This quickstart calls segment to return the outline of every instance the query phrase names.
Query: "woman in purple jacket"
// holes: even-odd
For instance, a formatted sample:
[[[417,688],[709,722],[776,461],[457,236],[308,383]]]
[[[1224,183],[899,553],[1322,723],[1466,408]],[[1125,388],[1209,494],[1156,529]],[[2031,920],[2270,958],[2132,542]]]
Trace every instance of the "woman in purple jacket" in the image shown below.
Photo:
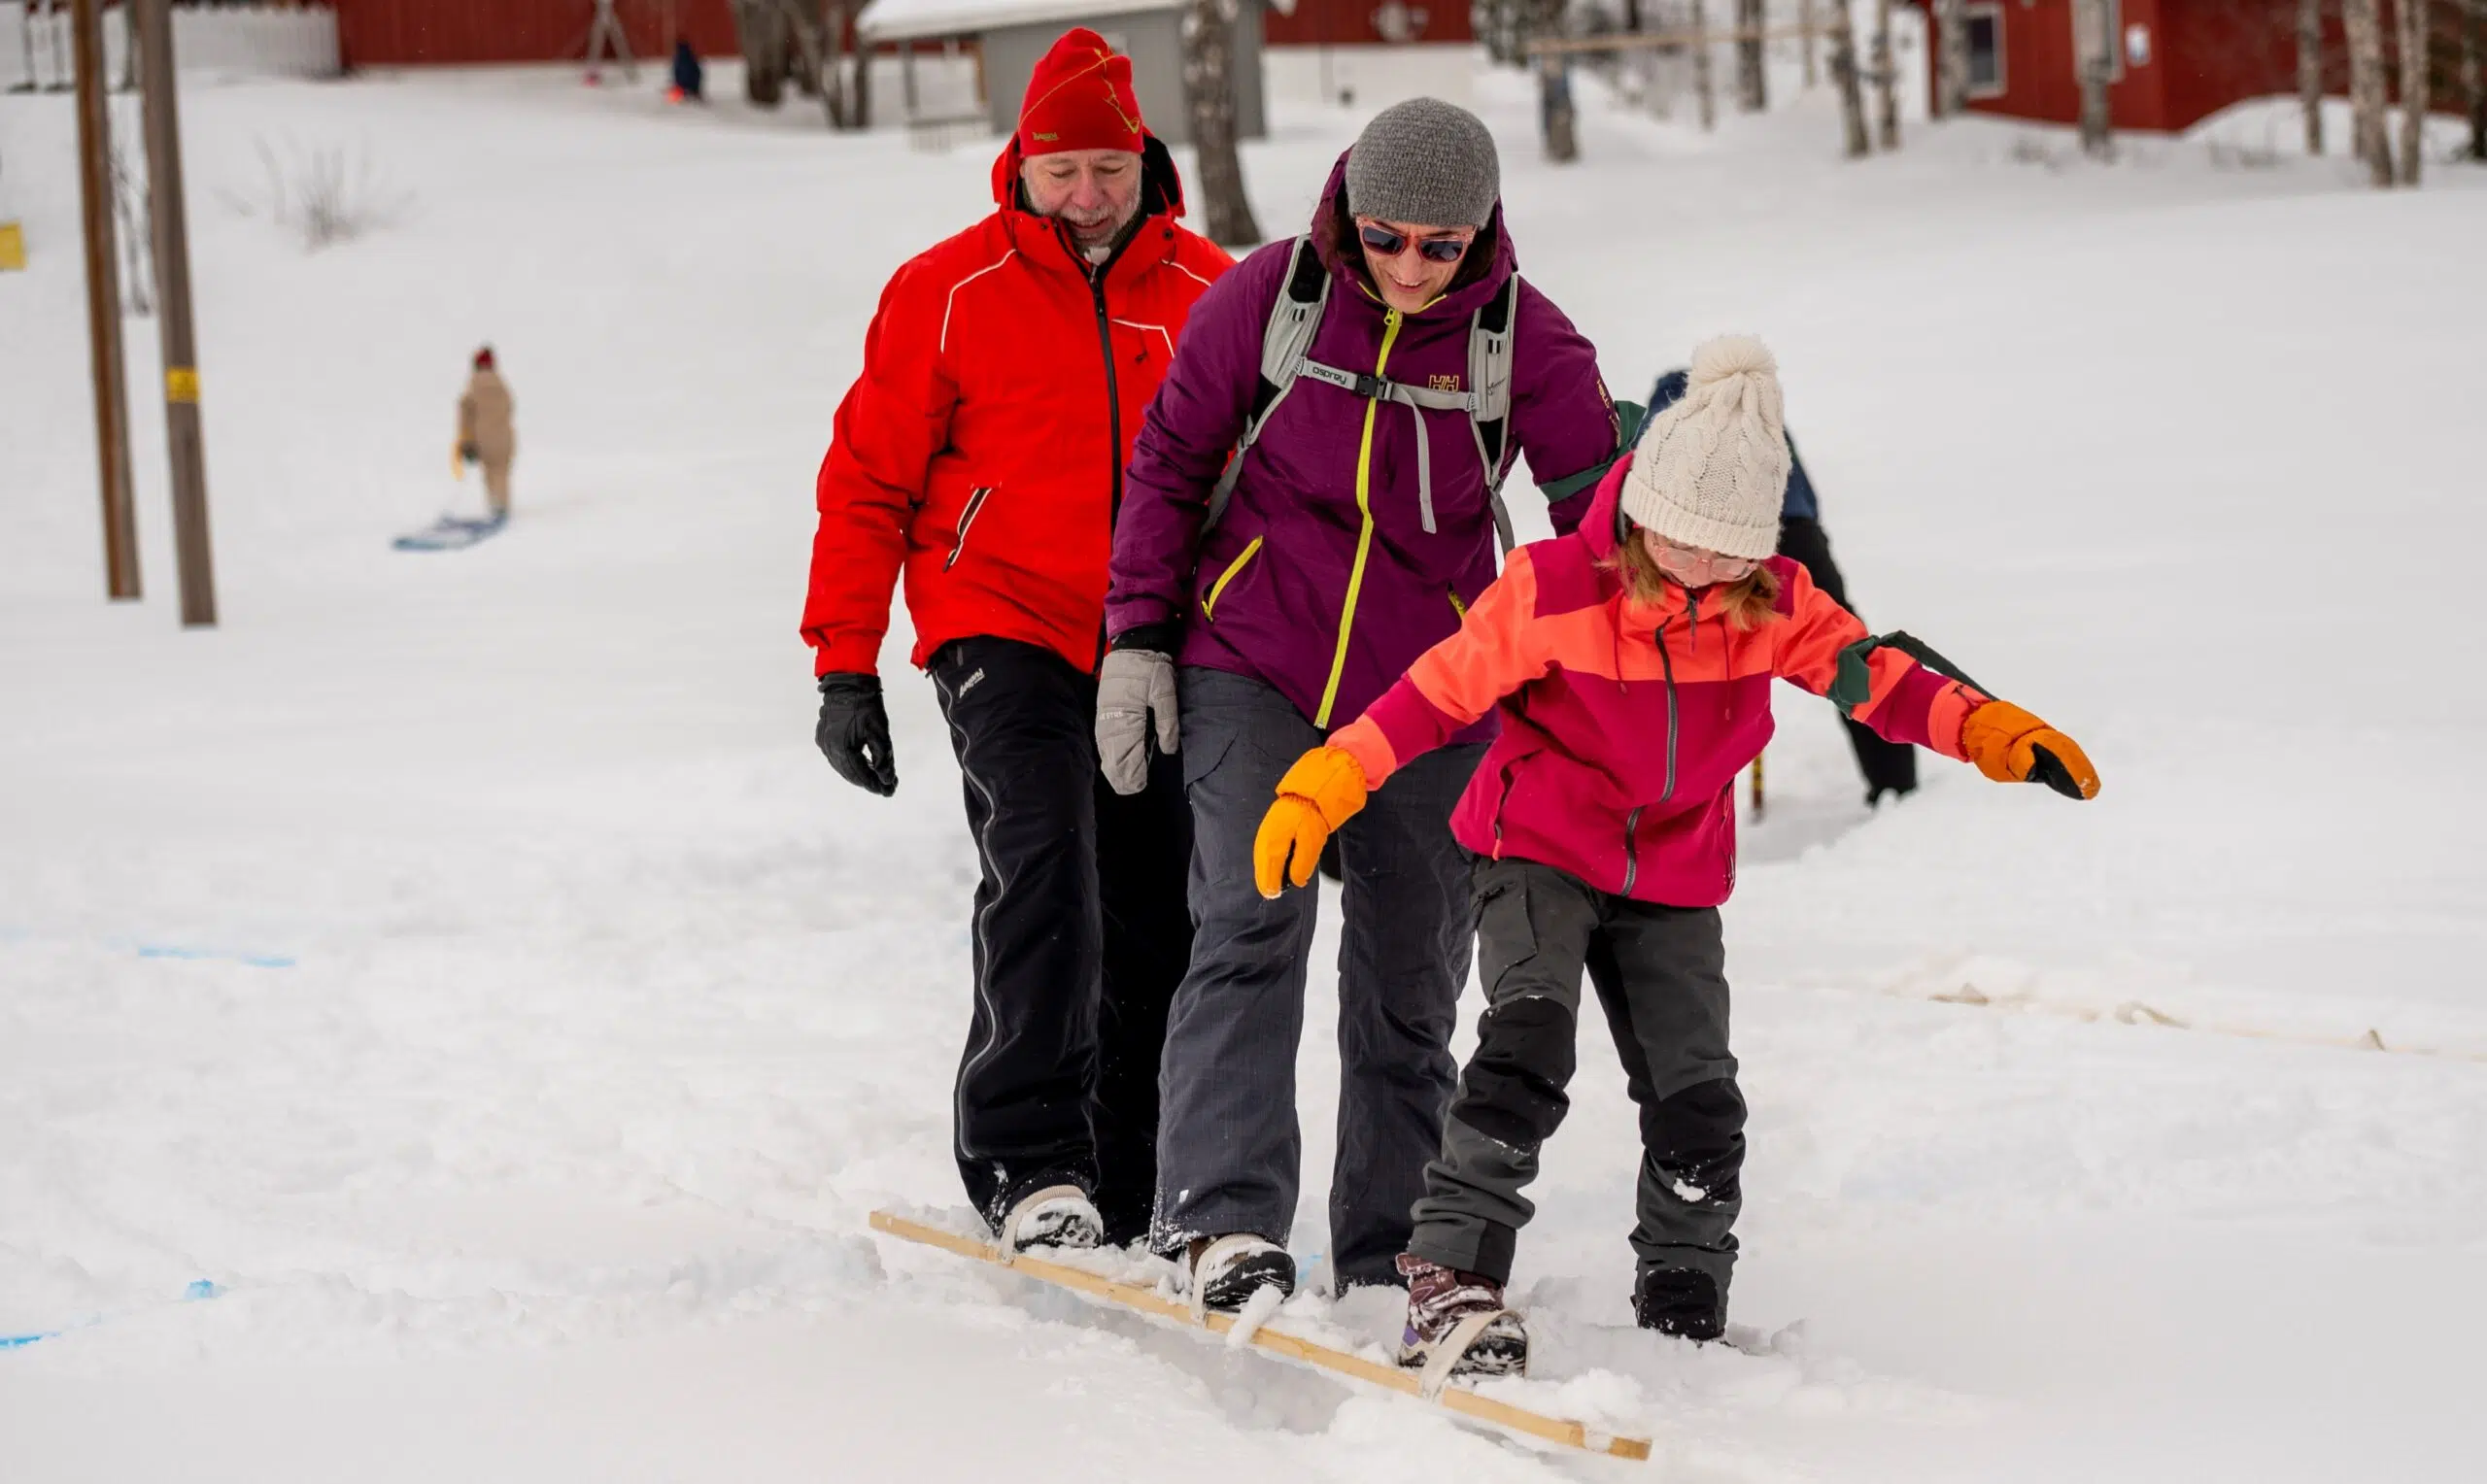
[[[1295,1267],[1283,1246],[1294,1221],[1301,1149],[1293,1084],[1315,894],[1263,899],[1251,879],[1251,839],[1288,763],[1354,717],[1459,620],[1496,574],[1494,487],[1519,455],[1542,485],[1580,490],[1551,508],[1558,532],[1574,526],[1618,444],[1618,420],[1585,338],[1531,285],[1516,287],[1492,139],[1473,114],[1419,98],[1380,113],[1334,170],[1314,216],[1302,278],[1293,242],[1264,247],[1200,297],[1137,443],[1115,529],[1097,726],[1104,770],[1118,789],[1143,781],[1149,741],[1179,752],[1196,828],[1188,895],[1196,931],[1191,966],[1172,1008],[1161,1071],[1160,1172],[1151,1244],[1186,1260],[1196,1305],[1233,1309],[1263,1285],[1292,1291]],[[1391,1283],[1456,1072],[1448,1050],[1474,937],[1468,862],[1447,826],[1490,725],[1395,774],[1340,834],[1346,920],[1340,965],[1342,1085],[1329,1247],[1339,1284]],[[1306,302],[1305,283],[1326,287],[1300,374],[1275,386],[1262,367],[1272,316]],[[1473,395],[1494,363],[1471,347],[1487,328],[1511,331],[1507,405]],[[1213,500],[1231,455],[1240,460],[1229,498]]]

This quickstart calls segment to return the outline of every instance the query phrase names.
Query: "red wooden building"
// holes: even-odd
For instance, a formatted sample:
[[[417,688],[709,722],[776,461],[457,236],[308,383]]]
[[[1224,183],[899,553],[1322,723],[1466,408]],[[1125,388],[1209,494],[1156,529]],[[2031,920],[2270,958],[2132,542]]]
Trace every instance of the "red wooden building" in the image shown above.
[[[2177,131],[2245,99],[2298,91],[2297,0],[2106,0],[2116,42],[2109,95],[2113,124],[2120,129]],[[1977,112],[2066,123],[2078,121],[2079,96],[2072,0],[1973,0],[1965,7],[1969,46],[1969,108]],[[2336,5],[2326,17],[2326,92],[2345,92],[2346,54]],[[2382,0],[2387,40],[2394,35],[2391,0]],[[1928,7],[1928,34],[1939,47],[1939,27]]]
[[[583,55],[594,10],[593,0],[323,0],[336,11],[344,61],[348,67],[556,61]],[[1270,47],[1378,47],[1394,43],[1468,43],[1473,40],[1468,0],[1297,0],[1292,15],[1266,8],[1264,38]],[[674,36],[687,37],[701,55],[733,55],[738,48],[730,0],[616,0],[633,52],[644,60],[667,55]]]
[[[1267,47],[1365,46],[1421,43],[1470,43],[1475,40],[1469,0],[1296,0],[1291,13],[1282,12],[1274,4],[1264,10],[1263,36]]]
[[[347,67],[560,61],[583,56],[595,9],[593,0],[324,0],[337,14],[341,56]],[[732,55],[738,48],[730,0],[617,0],[616,15],[623,22],[632,52],[643,61],[661,61],[669,54],[674,36],[687,37],[702,55]]]

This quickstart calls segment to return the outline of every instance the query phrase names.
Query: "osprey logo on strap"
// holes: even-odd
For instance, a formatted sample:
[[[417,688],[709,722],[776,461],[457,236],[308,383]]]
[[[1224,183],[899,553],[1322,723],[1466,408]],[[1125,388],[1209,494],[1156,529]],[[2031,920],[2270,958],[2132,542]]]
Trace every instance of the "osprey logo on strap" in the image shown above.
[[[1436,375],[1422,388],[1328,366],[1309,358],[1309,348],[1318,328],[1331,287],[1331,277],[1308,235],[1295,238],[1283,287],[1266,322],[1258,380],[1247,423],[1210,496],[1202,533],[1214,529],[1223,517],[1250,449],[1298,380],[1308,376],[1366,398],[1407,406],[1416,420],[1420,515],[1425,532],[1436,531],[1430,474],[1430,439],[1424,410],[1457,411],[1467,415],[1484,472],[1484,486],[1502,549],[1507,555],[1515,545],[1513,527],[1499,490],[1507,473],[1510,387],[1514,362],[1513,331],[1519,282],[1516,273],[1472,319],[1465,392],[1457,376]]]

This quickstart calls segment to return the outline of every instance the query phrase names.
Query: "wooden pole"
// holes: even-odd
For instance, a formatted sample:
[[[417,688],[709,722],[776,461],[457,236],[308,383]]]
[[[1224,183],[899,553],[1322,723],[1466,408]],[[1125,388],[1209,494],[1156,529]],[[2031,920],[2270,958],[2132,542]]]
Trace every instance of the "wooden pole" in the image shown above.
[[[157,279],[161,301],[158,321],[165,379],[164,392],[182,618],[184,627],[213,627],[217,615],[203,454],[177,105],[177,84],[169,0],[134,0],[144,90],[143,103]]]
[[[142,595],[132,491],[118,275],[100,0],[74,0],[71,14],[88,307],[89,336],[109,598],[133,601]]]

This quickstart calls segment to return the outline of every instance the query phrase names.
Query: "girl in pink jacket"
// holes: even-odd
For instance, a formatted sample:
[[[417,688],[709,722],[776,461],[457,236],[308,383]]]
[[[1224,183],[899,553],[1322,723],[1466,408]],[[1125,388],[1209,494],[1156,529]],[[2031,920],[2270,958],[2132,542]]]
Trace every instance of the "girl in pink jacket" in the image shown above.
[[[1719,912],[1735,876],[1733,781],[1771,737],[1770,681],[1781,677],[1833,700],[1883,736],[1974,762],[1992,780],[2042,782],[2076,799],[2095,795],[2098,778],[2076,743],[2025,711],[1990,696],[1905,634],[1875,637],[1774,549],[1789,458],[1775,361],[1758,340],[1727,336],[1696,350],[1687,394],[1654,421],[1637,457],[1611,470],[1576,533],[1520,549],[1462,623],[1356,720],[1299,759],[1280,784],[1255,843],[1256,882],[1266,895],[1310,882],[1323,842],[1398,767],[1498,709],[1501,730],[1453,814],[1453,834],[1474,854],[1479,972],[1488,1000],[1398,1266],[1412,1288],[1401,1360],[1442,1373],[1514,1371],[1525,1365],[1526,1330],[1502,1299],[1541,1147],[1565,1113],[1584,969],[1621,1050],[1645,1142],[1637,1194],[1635,1313],[1642,1327],[1701,1340],[1720,1335],[1736,1243],[1745,1106],[1735,1082]]]

